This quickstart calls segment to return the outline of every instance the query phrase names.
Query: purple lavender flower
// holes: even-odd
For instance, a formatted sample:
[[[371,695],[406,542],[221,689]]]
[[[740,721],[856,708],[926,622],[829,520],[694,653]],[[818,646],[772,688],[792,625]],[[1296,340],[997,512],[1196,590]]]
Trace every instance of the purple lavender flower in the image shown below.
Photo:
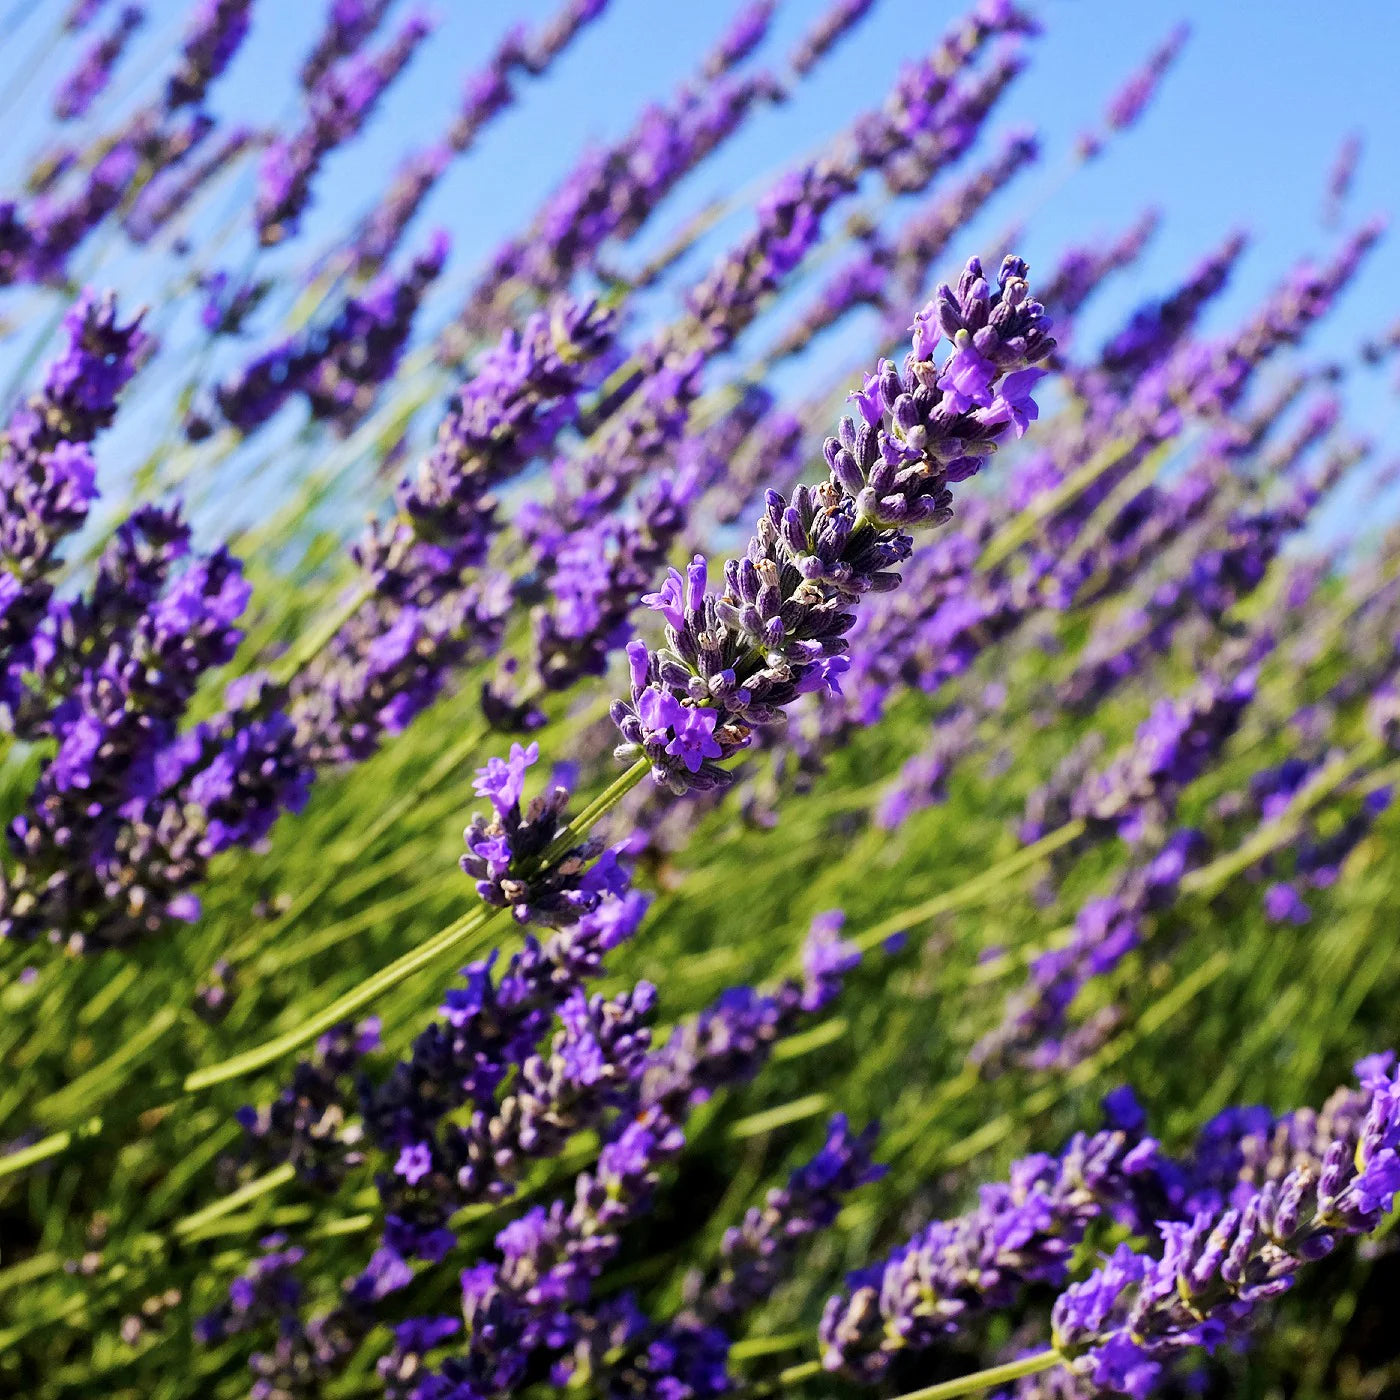
[[[124,7],[111,31],[95,40],[84,52],[77,66],[65,77],[55,94],[53,108],[55,116],[61,121],[71,120],[83,115],[106,86],[128,43],[144,22],[145,12],[136,5]]]
[[[494,490],[523,469],[576,415],[580,395],[606,371],[615,328],[615,317],[593,302],[565,303],[531,317],[522,334],[508,333],[482,363],[441,424],[435,446],[417,470],[399,483],[396,519],[370,528],[354,548],[354,558],[375,593],[343,627],[321,658],[293,686],[292,711],[314,761],[335,762],[367,756],[386,732],[398,732],[438,694],[451,668],[470,655],[487,656],[499,645],[501,618],[510,596],[494,577],[475,579],[497,527]]]
[[[405,230],[434,186],[446,170],[453,153],[447,144],[437,144],[412,154],[403,161],[395,173],[389,188],[356,231],[349,251],[354,269],[359,276],[366,276],[378,270],[388,259],[401,241]]]
[[[295,394],[305,395],[313,418],[330,421],[341,435],[349,432],[370,408],[382,384],[392,376],[404,351],[418,307],[443,267],[449,246],[446,234],[439,230],[401,278],[383,277],[360,296],[350,297],[328,325],[283,341],[258,355],[234,376],[214,390],[220,413],[242,433],[250,433],[270,418]]]
[[[805,34],[794,49],[790,60],[793,70],[800,75],[807,74],[827,52],[869,12],[875,0],[835,0]]]
[[[334,63],[355,53],[378,30],[393,0],[332,0],[327,11],[325,24],[311,52],[303,63],[299,76],[301,86],[308,92],[315,90]]]
[[[1324,222],[1330,226],[1337,223],[1353,184],[1364,146],[1363,137],[1354,131],[1345,138],[1339,148],[1328,176],[1324,209]]]
[[[687,597],[683,627],[667,626],[667,648],[655,654],[637,643],[628,649],[632,673],[631,698],[612,707],[623,740],[616,755],[628,763],[645,754],[656,780],[678,792],[724,784],[728,776],[713,762],[748,744],[750,734],[809,687],[831,679],[831,664],[843,657],[854,614],[848,610],[863,593],[897,587],[896,568],[913,550],[906,526],[941,523],[950,514],[948,482],[972,475],[1007,424],[997,386],[1002,377],[1050,351],[1043,308],[1029,297],[1024,263],[1008,258],[992,294],[975,259],[969,263],[956,294],[945,286],[918,319],[915,346],[902,374],[887,361],[866,384],[861,401],[862,427],[847,419],[825,448],[832,476],[819,488],[798,487],[791,505],[773,491],[745,559],[726,564],[724,594],[694,593]],[[979,392],[986,403],[953,410],[939,387],[948,370],[932,358],[938,330],[953,340],[953,356],[987,366]],[[696,730],[684,711],[697,710],[719,754],[703,754],[686,737]]]
[[[748,0],[735,17],[728,29],[702,66],[702,72],[705,78],[713,80],[737,66],[762,43],[769,29],[775,7],[775,0]]]
[[[508,762],[494,759],[479,772],[475,791],[490,799],[495,815],[490,819],[476,813],[464,835],[468,853],[461,858],[462,869],[476,881],[477,894],[490,905],[511,909],[518,922],[558,926],[571,923],[594,909],[605,894],[618,892],[615,857],[589,865],[604,847],[593,837],[540,869],[539,858],[564,828],[563,812],[570,796],[567,788],[555,787],[548,795],[535,798],[523,812],[520,803],[525,769],[538,759],[538,746],[513,744]]]
[[[576,272],[590,265],[607,238],[627,238],[638,230],[670,189],[739,127],[753,108],[772,93],[767,79],[727,76],[699,87],[684,85],[669,104],[648,106],[628,135],[612,147],[590,150],[542,206],[523,237],[509,241],[496,255],[490,272],[469,297],[443,347],[443,357],[454,362],[464,357],[473,333],[501,324],[503,291],[507,286],[527,288],[540,298],[565,289]]]
[[[1400,1180],[1400,1089],[1383,1061],[1360,1067],[1366,1106],[1363,1119],[1343,1121],[1318,1162],[1306,1161],[1279,1179],[1268,1180],[1228,1207],[1200,1212],[1188,1221],[1163,1223],[1160,1258],[1141,1256],[1124,1244],[1092,1275],[1064,1291],[1053,1310],[1053,1343],[1073,1371],[1096,1386],[1141,1397],[1149,1392],[1163,1364],[1186,1348],[1211,1348],[1244,1331],[1257,1305],[1292,1288],[1298,1269],[1331,1253],[1342,1238],[1373,1233],[1392,1208]]]
[[[49,659],[33,649],[52,594],[52,580],[63,540],[81,526],[96,495],[95,464],[87,445],[114,420],[117,398],[136,371],[149,343],[138,316],[125,324],[118,317],[115,295],[84,293],[63,319],[66,350],[48,366],[41,391],[15,410],[0,440],[0,619],[0,714],[21,733],[30,733],[26,721],[17,714],[28,674],[45,669]]]
[[[591,1286],[620,1248],[623,1230],[649,1208],[661,1168],[676,1157],[684,1145],[683,1126],[693,1108],[721,1088],[748,1081],[766,1059],[775,1043],[799,1024],[804,996],[802,987],[788,981],[769,995],[739,987],[723,994],[707,1011],[677,1027],[665,1046],[649,1054],[641,1066],[634,1100],[609,1131],[595,1170],[579,1175],[572,1196],[532,1209],[497,1235],[500,1263],[484,1262],[463,1273],[463,1311],[467,1322],[466,1345],[436,1373],[446,1384],[508,1390],[517,1383],[533,1357],[561,1357],[557,1374],[564,1381],[573,1370],[566,1359],[588,1327]],[[825,1202],[819,1178],[829,1165],[840,1179],[859,1174],[856,1158],[837,1151],[800,1184],[801,1191]],[[665,1351],[683,1343],[687,1329],[663,1331],[651,1363],[653,1369],[668,1370]]]
[[[311,197],[311,184],[327,154],[352,139],[361,130],[385,90],[404,69],[432,27],[426,17],[413,14],[404,24],[397,35],[376,54],[366,56],[357,52],[329,69],[307,96],[307,123],[290,138],[277,138],[266,148],[259,170],[254,216],[260,242],[269,247],[294,233]]]
[[[976,744],[977,718],[971,710],[959,708],[935,721],[932,738],[923,750],[905,763],[894,785],[882,798],[874,817],[877,825],[886,830],[896,829],[917,811],[946,801],[948,779],[953,768]]]
[[[1063,317],[1072,318],[1107,276],[1135,261],[1160,224],[1160,214],[1155,210],[1149,210],[1117,240],[1104,247],[1075,247],[1066,252],[1048,280],[1044,292],[1045,303],[1054,306]]]
[[[1092,1135],[1076,1134],[1060,1157],[1037,1154],[1014,1163],[1008,1182],[982,1186],[977,1206],[958,1218],[932,1223],[882,1262],[851,1275],[845,1290],[828,1301],[818,1330],[823,1368],[865,1384],[877,1384],[899,1353],[924,1350],[961,1331],[983,1313],[1011,1305],[1029,1284],[1064,1282],[1074,1252],[1096,1218],[1118,1214],[1137,1220],[1146,1201],[1157,1204],[1159,1150],[1154,1140],[1119,1130],[1106,1130]]]
[[[907,222],[889,242],[873,237],[864,249],[830,278],[811,307],[769,353],[770,362],[800,352],[817,334],[837,322],[855,307],[868,304],[893,309],[914,300],[924,288],[927,271],[957,233],[1023,166],[1036,158],[1038,147],[1033,135],[1018,132],[1008,139],[1001,153],[981,170],[950,191],[939,196]],[[891,328],[896,336],[904,330],[903,324]]]
[[[518,52],[513,62],[535,75],[541,75],[572,41],[578,32],[601,16],[606,8],[607,0],[565,0],[552,18],[536,33],[528,36],[517,46]]]
[[[214,149],[188,168],[167,169],[147,184],[123,219],[123,229],[137,244],[145,244],[190,204],[200,190],[216,178],[254,145],[254,133],[248,127],[235,127],[228,131]]]
[[[1150,916],[1175,902],[1182,876],[1202,862],[1209,847],[1200,833],[1189,828],[1174,832],[1150,858],[1133,866],[1120,878],[1112,895],[1090,899],[1079,910],[1068,942],[1039,954],[1030,964],[1028,986],[1009,997],[1001,1023],[976,1043],[968,1059],[989,1078],[1015,1063],[1031,1069],[1062,1068],[1075,1061],[1069,1049],[1087,1052],[1095,1036],[1063,1035],[1070,1006],[1089,981],[1108,976],[1143,941]]]
[[[1230,236],[1220,248],[1205,258],[1188,276],[1178,290],[1163,300],[1146,304],[1133,313],[1127,325],[1108,342],[1100,356],[1100,366],[1111,374],[1130,377],[1159,361],[1189,330],[1208,301],[1221,291],[1246,245],[1245,235],[1236,233]]]
[[[1196,778],[1234,732],[1254,696],[1258,668],[1248,664],[1234,675],[1207,678],[1180,700],[1162,699],[1140,727],[1131,747],[1081,786],[1072,804],[1072,814],[1096,826],[1106,824],[1131,841],[1170,817],[1180,790]]]
[[[767,1296],[789,1269],[791,1256],[810,1235],[832,1226],[847,1194],[883,1176],[885,1168],[872,1162],[871,1154],[879,1129],[874,1123],[859,1134],[852,1134],[845,1115],[837,1115],[830,1123],[824,1145],[812,1159],[792,1173],[786,1187],[770,1191],[763,1206],[748,1209],[741,1224],[726,1231],[720,1248],[721,1262],[717,1277],[710,1283],[692,1311],[710,1323],[739,1317]]]
[[[166,92],[166,107],[171,110],[203,102],[211,83],[222,74],[246,36],[250,22],[251,0],[198,0],[189,25],[176,70],[169,79]]]
[[[288,1085],[272,1103],[257,1108],[243,1107],[234,1116],[260,1154],[289,1163],[308,1184],[324,1189],[342,1180],[347,1172],[364,1159],[345,1106],[350,1078],[364,1057],[378,1047],[378,1019],[371,1018],[356,1025],[342,1024],[318,1039],[313,1059],[297,1063]]]
[[[121,528],[101,561],[89,596],[55,610],[46,679],[63,698],[37,727],[57,743],[53,761],[42,770],[26,813],[13,821],[9,835],[17,866],[4,898],[4,936],[62,938],[76,951],[131,939],[159,928],[167,918],[190,919],[199,911],[188,890],[212,855],[232,844],[251,844],[260,839],[281,807],[304,803],[308,781],[285,717],[277,715],[227,731],[215,720],[181,735],[177,730],[203,675],[230,660],[242,635],[236,624],[250,594],[238,561],[222,549],[174,568],[188,550],[188,530],[176,513],[144,508]]]
[[[286,1242],[285,1236],[276,1234],[265,1237],[259,1244],[264,1253],[230,1286],[228,1300],[195,1323],[195,1339],[204,1345],[212,1345],[228,1336],[253,1329],[267,1321],[295,1312],[302,1291],[294,1271],[304,1258],[304,1250],[298,1247],[281,1248]]]
[[[87,28],[102,10],[108,0],[72,0],[63,21],[63,29],[69,33],[77,33]]]
[[[402,278],[382,278],[361,297],[352,298],[325,333],[325,348],[302,378],[302,387],[314,418],[329,420],[342,435],[349,432],[371,407],[381,386],[392,377],[406,346],[416,313],[429,289],[440,274],[450,245],[445,231],[438,230]]]
[[[1130,77],[1111,99],[1105,112],[1105,125],[1109,131],[1122,131],[1137,123],[1154,97],[1165,75],[1174,64],[1190,35],[1190,26],[1184,23],[1179,25],[1149,57],[1143,67]],[[1089,159],[1099,154],[1102,148],[1102,138],[1096,134],[1088,133],[1080,137],[1078,149],[1082,158]]]
[[[66,200],[42,198],[33,205],[24,235],[24,259],[5,259],[15,270],[14,281],[57,282],[64,276],[68,259],[85,238],[121,203],[140,167],[141,156],[132,141],[117,141],[87,172],[82,187]]]

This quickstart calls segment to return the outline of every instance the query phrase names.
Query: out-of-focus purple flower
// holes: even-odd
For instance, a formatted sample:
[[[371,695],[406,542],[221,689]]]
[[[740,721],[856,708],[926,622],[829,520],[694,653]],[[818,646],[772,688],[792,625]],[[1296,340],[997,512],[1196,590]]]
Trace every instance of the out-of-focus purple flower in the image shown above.
[[[88,27],[106,5],[107,0],[72,0],[63,21],[63,27],[66,32],[77,33]]]
[[[770,26],[775,7],[775,0],[747,0],[734,19],[726,32],[702,65],[702,74],[712,80],[736,67],[762,43]]]
[[[1129,265],[1136,260],[1160,224],[1160,212],[1150,209],[1119,238],[1103,247],[1075,247],[1065,253],[1047,281],[1043,292],[1046,304],[1055,306],[1057,315],[1067,319],[1073,317],[1108,275]]]
[[[1328,175],[1323,215],[1325,224],[1332,226],[1339,222],[1343,208],[1351,191],[1364,146],[1363,137],[1358,133],[1353,132],[1346,137],[1339,147]]]
[[[176,70],[168,80],[165,104],[170,110],[203,102],[211,83],[223,73],[246,36],[249,26],[252,0],[198,0],[191,18]]]
[[[236,161],[254,145],[255,137],[251,129],[242,126],[231,128],[208,154],[187,168],[169,169],[152,179],[141,192],[123,220],[123,229],[137,244],[145,244],[191,203],[200,190]]]
[[[1263,903],[1266,915],[1272,922],[1281,923],[1306,924],[1311,919],[1311,911],[1300,895],[1296,887],[1291,882],[1275,882],[1266,890]]]
[[[350,256],[357,274],[363,276],[379,270],[399,244],[407,227],[431,190],[447,169],[452,155],[451,148],[444,144],[437,144],[414,153],[404,160],[395,172],[389,188],[355,233],[350,250]]]
[[[329,68],[307,97],[307,121],[292,137],[277,137],[266,148],[260,166],[254,212],[259,241],[269,247],[294,233],[310,200],[312,182],[326,156],[359,133],[385,90],[404,69],[433,26],[423,14],[410,15],[395,37],[378,52],[370,56],[357,52]]]
[[[302,65],[299,76],[302,87],[309,92],[315,89],[334,63],[356,52],[378,29],[391,5],[393,0],[330,0],[324,26],[312,50]]]
[[[750,1207],[740,1224],[725,1231],[718,1274],[689,1312],[709,1325],[737,1318],[762,1301],[785,1276],[793,1255],[812,1235],[833,1225],[847,1195],[885,1175],[885,1168],[871,1161],[879,1125],[872,1124],[859,1134],[852,1133],[845,1115],[837,1115],[828,1126],[825,1143],[815,1156],[792,1173],[785,1187],[769,1191],[762,1207]]]
[[[84,52],[75,68],[64,78],[55,94],[53,108],[55,116],[61,121],[71,120],[83,115],[106,86],[128,43],[144,22],[145,12],[136,5],[128,5],[122,9],[112,30],[94,41]]]
[[[1150,56],[1142,68],[1132,75],[1110,100],[1105,112],[1105,124],[1108,131],[1122,131],[1137,123],[1152,100],[1165,75],[1176,61],[1190,34],[1190,26],[1182,22]],[[1078,149],[1082,158],[1089,159],[1099,154],[1102,148],[1102,137],[1094,133],[1086,133],[1079,138]]]
[[[875,0],[834,0],[829,7],[803,36],[793,51],[790,62],[794,71],[801,75],[807,74],[827,52],[869,12]]]
[[[1063,1034],[1070,1007],[1085,986],[1094,979],[1108,977],[1143,940],[1150,916],[1175,902],[1182,877],[1204,860],[1208,847],[1200,833],[1187,827],[1172,834],[1152,857],[1129,868],[1109,896],[1090,899],[1080,908],[1068,940],[1031,960],[1027,985],[1009,997],[1000,1024],[976,1043],[968,1059],[986,1076],[994,1076],[1014,1064],[1034,1069],[1066,1068],[1090,1050],[1096,1035]]]
[[[1136,839],[1146,830],[1169,819],[1181,790],[1198,776],[1234,732],[1254,697],[1258,668],[1253,664],[1242,667],[1237,674],[1206,678],[1181,700],[1161,700],[1139,729],[1132,746],[1104,769],[1084,782],[1072,803],[1072,814],[1096,826],[1106,824],[1128,839]]]
[[[242,433],[252,433],[297,394],[306,397],[313,418],[329,421],[341,435],[350,431],[369,409],[383,384],[392,376],[404,351],[420,304],[444,265],[448,248],[447,236],[439,230],[402,277],[384,276],[362,295],[349,298],[328,324],[279,343],[260,353],[216,389],[214,396],[222,416]]]

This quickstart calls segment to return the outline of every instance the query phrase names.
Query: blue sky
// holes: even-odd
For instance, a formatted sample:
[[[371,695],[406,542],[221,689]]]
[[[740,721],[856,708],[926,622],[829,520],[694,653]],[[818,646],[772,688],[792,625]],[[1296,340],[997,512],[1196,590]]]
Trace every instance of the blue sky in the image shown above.
[[[1212,306],[1206,329],[1236,322],[1296,257],[1333,246],[1339,234],[1321,224],[1326,174],[1345,135],[1360,130],[1366,143],[1343,226],[1387,208],[1400,190],[1400,105],[1394,101],[1395,55],[1400,52],[1400,4],[1381,0],[1349,6],[1345,23],[1328,23],[1317,6],[1296,0],[1040,0],[1032,5],[1046,32],[1028,46],[1030,65],[989,121],[982,152],[1013,124],[1032,124],[1044,137],[1045,157],[957,241],[954,262],[985,246],[1024,208],[1035,206],[1020,247],[1043,272],[1067,244],[1119,231],[1151,203],[1165,212],[1162,230],[1131,278],[1115,281],[1085,320],[1082,344],[1111,329],[1141,297],[1169,290],[1191,264],[1235,226],[1250,232],[1252,244],[1227,293]],[[671,92],[723,29],[736,5],[613,0],[604,18],[584,33],[543,81],[521,84],[522,101],[494,125],[437,190],[408,243],[439,222],[455,234],[448,282],[459,286],[501,238],[518,228],[587,142],[621,134],[644,102]],[[782,108],[764,113],[674,194],[639,247],[652,246],[709,197],[755,189],[882,97],[903,60],[926,53],[960,8],[923,0],[878,0],[873,13]],[[271,259],[299,266],[306,246],[341,233],[383,184],[398,157],[439,132],[456,103],[463,75],[480,65],[508,23],[537,22],[553,11],[551,0],[435,0],[439,29],[389,96],[364,137],[327,165],[305,240]],[[325,10],[312,0],[258,0],[252,35],[212,102],[218,112],[262,120],[296,110],[293,77]],[[45,139],[47,95],[75,52],[72,45],[34,64],[67,0],[0,3],[0,96],[19,71],[35,73],[26,93],[9,108],[0,177],[8,187]],[[1144,120],[1094,164],[1061,178],[1076,134],[1095,121],[1109,95],[1169,29],[1183,17],[1194,27],[1191,41]],[[1356,362],[1357,346],[1400,315],[1400,230],[1393,229],[1306,352],[1306,360]],[[1352,372],[1345,390],[1349,422],[1400,451],[1400,408],[1393,362],[1384,372]],[[152,0],[141,49],[115,82],[131,102],[180,32],[186,3]],[[785,0],[757,63],[778,62],[822,8],[819,0]],[[119,260],[100,271],[135,296],[160,297],[150,265]],[[797,378],[837,356],[869,353],[868,326],[857,326],[826,344]],[[717,250],[748,226],[741,209],[706,246]],[[30,304],[3,292],[0,313],[14,315]],[[1332,512],[1333,527],[1345,526],[1353,505],[1344,498]],[[6,33],[6,17],[28,11],[18,29]]]

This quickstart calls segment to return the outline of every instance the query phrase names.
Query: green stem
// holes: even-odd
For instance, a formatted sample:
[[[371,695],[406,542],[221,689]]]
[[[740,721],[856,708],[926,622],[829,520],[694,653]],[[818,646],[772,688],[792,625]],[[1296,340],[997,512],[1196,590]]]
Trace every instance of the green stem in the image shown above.
[[[460,917],[433,937],[364,980],[294,1028],[236,1056],[187,1075],[181,1089],[186,1095],[254,1072],[304,1046],[414,975],[464,945],[471,937],[511,918],[510,911],[477,908]]]
[[[951,1400],[955,1397],[977,1394],[997,1386],[1051,1369],[1064,1363],[1064,1359],[1057,1350],[1052,1348],[1018,1360],[899,1395],[895,1400]],[[819,1361],[810,1361],[785,1369],[779,1376],[780,1386],[789,1386],[822,1374],[823,1369]]]
[[[262,1176],[246,1183],[235,1191],[206,1207],[177,1221],[170,1231],[176,1237],[192,1234],[204,1226],[273,1191],[295,1178],[295,1169],[289,1164],[283,1164]]]
[[[1064,1359],[1057,1350],[1052,1348],[1015,1361],[902,1394],[894,1400],[951,1400],[955,1397],[977,1394],[997,1386],[1064,1365]],[[822,1374],[823,1369],[819,1361],[810,1361],[786,1369],[779,1375],[779,1385],[788,1386]]]
[[[0,1179],[33,1165],[64,1153],[75,1143],[99,1134],[103,1127],[103,1118],[94,1116],[78,1127],[61,1131],[19,1150],[0,1157]]]
[[[364,604],[374,596],[373,584],[361,583],[321,624],[289,651],[273,674],[281,684],[290,684],[315,660],[345,624],[349,622]]]
[[[1052,1348],[1027,1357],[897,1396],[894,1400],[951,1400],[956,1397],[981,1393],[994,1387],[1063,1365],[1064,1359],[1057,1350]]]
[[[977,570],[984,572],[994,569],[1034,536],[1037,529],[1137,446],[1142,440],[1140,435],[1118,439],[1108,444],[1052,490],[1041,495],[995,534],[977,561]]]
[[[1184,894],[1208,894],[1216,891],[1237,874],[1288,843],[1296,835],[1299,821],[1380,755],[1384,747],[1376,740],[1366,740],[1350,753],[1344,754],[1317,773],[1275,820],[1262,826],[1236,850],[1184,876],[1179,884]]]
[[[370,846],[413,810],[459,768],[480,747],[490,729],[484,723],[475,727],[443,754],[418,783],[382,810],[378,817],[356,838],[353,848],[341,858],[328,861],[322,875],[303,888],[289,909],[270,925],[266,931],[254,934],[236,947],[232,955],[235,962],[241,961],[276,940],[305,913],[340,879],[347,867],[358,863]]]
[[[183,1083],[184,1092],[189,1093],[254,1072],[306,1044],[394,988],[419,971],[461,947],[469,938],[511,918],[510,910],[493,911],[484,907],[471,911],[410,952],[350,990],[292,1030],[216,1065],[189,1074]],[[574,845],[642,779],[651,766],[648,760],[640,759],[562,829],[540,858],[544,865]]]
[[[859,934],[852,940],[863,952],[877,946],[891,935],[943,913],[952,911],[994,890],[1001,882],[1065,846],[1084,834],[1084,821],[1076,820],[1068,823],[984,870],[959,886],[892,915]]]

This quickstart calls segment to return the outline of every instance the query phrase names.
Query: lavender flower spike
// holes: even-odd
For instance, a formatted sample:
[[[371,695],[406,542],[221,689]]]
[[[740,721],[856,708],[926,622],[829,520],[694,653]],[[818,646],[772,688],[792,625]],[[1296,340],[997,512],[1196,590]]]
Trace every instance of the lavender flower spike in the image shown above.
[[[836,0],[830,9],[824,13],[798,43],[791,57],[792,67],[797,74],[804,75],[852,28],[864,17],[873,6],[874,0]]]
[[[170,109],[202,102],[211,83],[222,74],[246,36],[249,27],[252,0],[201,0],[195,11],[182,51],[180,63],[167,86],[166,105]]]
[[[1097,1388],[1140,1398],[1150,1393],[1164,1362],[1190,1347],[1212,1348],[1240,1332],[1259,1303],[1291,1289],[1298,1268],[1329,1255],[1342,1237],[1371,1234],[1391,1211],[1400,1182],[1400,1085],[1391,1069],[1392,1056],[1364,1060],[1358,1069],[1367,1103],[1364,1117],[1347,1115],[1319,1161],[1304,1160],[1280,1180],[1269,1180],[1227,1208],[1160,1226],[1164,1252],[1158,1259],[1141,1256],[1122,1245],[1095,1273],[1062,1293],[1053,1310],[1053,1344],[1077,1374]]]
[[[1059,1158],[1039,1153],[1013,1163],[1008,1181],[983,1186],[976,1206],[960,1217],[931,1223],[882,1262],[851,1276],[846,1290],[828,1300],[818,1332],[823,1368],[868,1385],[880,1381],[898,1353],[925,1349],[968,1326],[981,1313],[1011,1305],[1028,1284],[1064,1281],[1074,1252],[1095,1220],[1112,1213],[1133,1222],[1143,1209],[1156,1210],[1160,1155],[1156,1141],[1119,1129],[1107,1129],[1091,1135],[1077,1134]]]
[[[78,65],[66,77],[55,95],[53,112],[60,121],[72,120],[83,115],[107,85],[112,72],[132,37],[145,21],[145,13],[139,6],[129,5],[122,10],[112,31],[94,41],[84,53]]]
[[[683,580],[677,573],[651,602],[667,618],[666,647],[653,652],[639,641],[630,645],[631,697],[614,702],[612,713],[623,739],[615,754],[624,763],[646,757],[656,780],[676,793],[710,789],[729,781],[717,763],[748,744],[754,728],[771,723],[801,693],[839,686],[855,604],[866,592],[893,590],[901,580],[896,570],[912,553],[911,527],[941,524],[952,514],[950,485],[974,475],[1009,430],[1019,437],[1038,413],[1030,391],[1043,372],[1030,367],[1053,348],[1049,318],[1030,294],[1024,261],[1008,256],[992,290],[976,258],[969,262],[955,291],[944,284],[915,320],[912,352],[901,369],[884,360],[853,395],[863,422],[846,419],[824,448],[831,475],[819,487],[798,486],[790,503],[771,489],[745,556],[725,563],[723,593],[709,593],[706,561],[698,555]],[[951,342],[940,360],[935,357],[944,339]]]

